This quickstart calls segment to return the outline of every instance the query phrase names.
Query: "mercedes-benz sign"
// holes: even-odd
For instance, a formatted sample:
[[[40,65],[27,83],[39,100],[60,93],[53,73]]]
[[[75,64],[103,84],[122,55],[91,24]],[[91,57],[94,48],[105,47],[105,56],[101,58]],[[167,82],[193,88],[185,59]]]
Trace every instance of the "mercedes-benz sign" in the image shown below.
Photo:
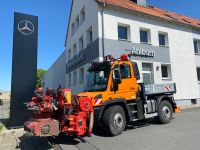
[[[20,21],[18,24],[18,29],[21,34],[25,35],[29,35],[33,33],[34,31],[34,26],[31,22],[27,20],[22,20],[24,21]]]

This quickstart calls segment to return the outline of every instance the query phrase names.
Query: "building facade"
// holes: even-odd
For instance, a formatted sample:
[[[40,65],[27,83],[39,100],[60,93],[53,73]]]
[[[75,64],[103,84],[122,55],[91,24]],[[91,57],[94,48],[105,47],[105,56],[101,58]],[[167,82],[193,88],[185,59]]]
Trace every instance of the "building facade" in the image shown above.
[[[116,58],[119,58],[121,54],[131,54],[131,60],[137,62],[138,64],[141,75],[141,80],[138,82],[143,82],[146,84],[158,84],[175,82],[177,87],[177,92],[174,99],[183,100],[200,99],[200,24],[200,20],[198,20],[157,8],[152,6],[148,6],[144,0],[126,0],[122,3],[116,0],[73,0],[66,39],[66,69],[65,83],[66,87],[72,88],[75,93],[78,93],[84,90],[87,76],[87,69],[91,61],[102,61],[104,56],[111,55]]]
[[[48,70],[46,74],[43,76],[41,80],[42,80],[42,85],[44,89],[49,88],[51,88],[55,89],[59,87],[60,84],[63,87],[67,86],[66,85],[66,79],[65,81],[66,75],[66,51],[64,50],[57,60],[54,63]]]

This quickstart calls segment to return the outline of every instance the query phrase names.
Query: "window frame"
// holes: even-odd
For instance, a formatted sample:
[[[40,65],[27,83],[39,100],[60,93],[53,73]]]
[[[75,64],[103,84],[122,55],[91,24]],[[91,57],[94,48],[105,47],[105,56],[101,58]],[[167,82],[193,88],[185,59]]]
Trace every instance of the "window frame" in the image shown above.
[[[120,74],[121,80],[126,79],[130,79],[132,77],[131,70],[131,66],[127,64],[120,64]],[[122,71],[121,66],[124,65],[125,67],[129,67],[129,72],[130,76],[125,78],[122,76],[122,74],[121,69]]]
[[[162,80],[172,80],[171,67],[171,65],[169,64],[161,64],[161,76]],[[163,77],[163,72],[162,67],[167,67],[167,76],[169,77]]]
[[[70,48],[68,51],[68,61],[72,59],[72,58],[71,55],[72,57],[71,53],[72,55],[72,50]]]
[[[68,86],[71,86],[71,77],[72,77],[70,72],[68,75]]]
[[[71,25],[71,35],[73,36],[75,32],[75,25],[74,21]]]
[[[159,32],[158,35],[159,46],[162,47],[169,47],[168,34],[168,33],[163,32]],[[160,42],[160,35],[164,36],[164,43],[166,44],[162,45]]]
[[[80,15],[80,25],[83,24],[84,20],[85,22],[86,15],[85,8],[84,6],[81,10]]]
[[[200,72],[200,67],[198,67],[196,68],[197,74],[197,80],[199,84],[200,82],[200,73],[198,76],[198,68],[199,70],[199,74]]]
[[[83,51],[84,49],[84,39],[82,35],[79,39],[79,52]],[[82,43],[82,49],[81,46],[81,41]]]
[[[75,18],[75,33],[79,28],[80,22],[79,15]]]
[[[79,83],[82,84],[84,83],[84,67],[81,67],[79,70]],[[81,78],[81,76],[82,76],[82,77]]]
[[[77,71],[74,71],[73,74],[73,85],[77,85]]]
[[[75,42],[73,45],[73,56],[74,58],[77,54],[77,44]],[[75,52],[76,49],[76,54]]]
[[[200,55],[200,39],[193,39],[194,51],[195,56],[196,55]],[[197,46],[197,50],[195,49],[195,41],[197,45],[196,46]],[[197,51],[197,53],[195,52]]]
[[[144,28],[140,28],[139,32],[140,38],[140,43],[143,44],[147,44],[151,45],[151,30],[149,29]],[[147,34],[147,42],[142,41],[142,36],[141,32],[146,32]]]
[[[87,45],[90,45],[93,41],[93,30],[92,25],[87,31]]]
[[[128,27],[127,26],[118,24],[118,40],[121,40],[128,41]],[[120,30],[121,29],[126,29],[126,38],[121,37]]]
[[[142,62],[142,67],[141,65],[142,69],[141,67],[142,76],[142,80],[144,84],[153,84],[155,80],[155,78],[153,70],[153,63],[147,62]],[[150,79],[149,77],[149,82],[147,83],[145,83],[145,75],[149,75]]]

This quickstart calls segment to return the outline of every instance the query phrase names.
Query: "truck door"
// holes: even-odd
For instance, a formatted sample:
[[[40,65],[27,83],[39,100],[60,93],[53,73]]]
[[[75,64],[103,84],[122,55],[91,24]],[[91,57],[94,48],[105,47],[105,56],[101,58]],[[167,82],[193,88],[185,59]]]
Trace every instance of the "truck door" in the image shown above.
[[[119,69],[120,77],[121,81],[118,85],[118,90],[114,92],[114,95],[117,97],[122,97],[128,100],[135,99],[136,99],[136,89],[137,85],[136,84],[136,80],[133,75],[132,73],[130,64],[120,64],[116,66],[114,70],[116,73],[115,69],[116,70]]]

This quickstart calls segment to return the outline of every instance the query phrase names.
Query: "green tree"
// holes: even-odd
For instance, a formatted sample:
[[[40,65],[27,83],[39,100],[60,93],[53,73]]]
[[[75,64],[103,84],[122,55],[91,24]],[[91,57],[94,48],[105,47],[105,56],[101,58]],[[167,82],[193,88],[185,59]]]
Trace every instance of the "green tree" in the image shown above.
[[[46,72],[46,70],[42,69],[38,69],[37,72],[37,88],[41,87],[42,85],[42,84],[41,80],[44,75]]]

